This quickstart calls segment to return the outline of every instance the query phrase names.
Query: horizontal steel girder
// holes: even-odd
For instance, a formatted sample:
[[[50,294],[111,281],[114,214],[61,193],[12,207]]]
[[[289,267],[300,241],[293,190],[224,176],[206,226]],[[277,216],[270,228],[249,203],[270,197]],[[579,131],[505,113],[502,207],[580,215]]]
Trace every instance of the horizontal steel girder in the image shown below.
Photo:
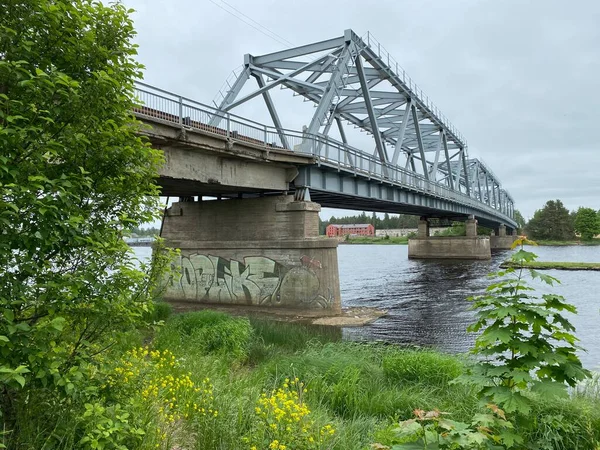
[[[457,199],[449,199],[428,190],[425,181],[420,182],[406,178],[404,183],[386,183],[376,179],[357,176],[350,172],[335,170],[323,164],[319,166],[308,166],[300,168],[299,174],[295,181],[295,185],[309,188],[312,201],[317,202],[326,207],[406,214],[426,215],[436,217],[466,217],[472,214],[479,220],[480,224],[495,227],[504,224],[510,227],[517,227],[517,223],[506,214],[500,214],[496,211],[486,207],[484,203],[475,202],[467,204]]]

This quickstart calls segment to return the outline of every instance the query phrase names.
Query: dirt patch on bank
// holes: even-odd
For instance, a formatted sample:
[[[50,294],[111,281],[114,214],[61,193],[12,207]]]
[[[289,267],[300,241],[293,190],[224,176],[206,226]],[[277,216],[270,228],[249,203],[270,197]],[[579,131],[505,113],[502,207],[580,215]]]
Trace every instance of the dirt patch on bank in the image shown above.
[[[367,325],[386,315],[387,311],[381,310],[376,308],[362,307],[352,307],[342,308],[341,314],[324,316],[322,311],[316,310],[273,309],[271,308],[249,307],[237,305],[230,306],[201,304],[189,302],[168,302],[172,305],[174,313],[182,313],[209,309],[224,312],[228,314],[239,316],[250,316],[286,322],[341,327],[358,327]]]

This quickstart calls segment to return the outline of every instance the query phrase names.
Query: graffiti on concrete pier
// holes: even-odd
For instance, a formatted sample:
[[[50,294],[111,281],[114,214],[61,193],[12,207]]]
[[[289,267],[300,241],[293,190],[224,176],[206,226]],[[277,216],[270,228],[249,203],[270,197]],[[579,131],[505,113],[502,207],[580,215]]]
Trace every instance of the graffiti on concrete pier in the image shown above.
[[[264,256],[248,256],[241,261],[197,253],[181,257],[181,272],[178,280],[173,279],[168,289],[180,291],[178,297],[207,303],[240,304],[266,306],[311,307],[330,308],[333,303],[333,295],[329,289],[326,296],[320,290],[321,286],[318,273],[322,268],[322,262],[304,255],[299,259],[300,265],[289,267]]]

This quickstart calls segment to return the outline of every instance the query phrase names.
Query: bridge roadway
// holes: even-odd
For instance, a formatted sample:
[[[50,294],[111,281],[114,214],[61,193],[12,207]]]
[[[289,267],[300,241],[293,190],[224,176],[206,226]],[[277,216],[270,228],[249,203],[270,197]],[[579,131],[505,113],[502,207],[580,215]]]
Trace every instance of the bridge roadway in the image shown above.
[[[153,146],[164,151],[166,161],[158,180],[164,196],[181,197],[202,195],[226,198],[248,198],[293,193],[298,200],[311,200],[325,207],[408,214],[457,220],[465,220],[472,215],[484,226],[496,228],[503,224],[510,229],[516,228],[512,200],[499,186],[493,185],[491,194],[487,186],[487,202],[477,199],[472,189],[470,193],[459,192],[440,182],[429,180],[423,175],[391,163],[383,163],[374,155],[320,134],[311,135],[301,132],[273,127],[253,121],[139,82],[135,91],[141,105],[134,112],[138,119],[147,124],[142,133],[149,137]],[[220,126],[209,125],[217,115],[221,117]],[[282,140],[287,143],[289,148],[283,148]]]

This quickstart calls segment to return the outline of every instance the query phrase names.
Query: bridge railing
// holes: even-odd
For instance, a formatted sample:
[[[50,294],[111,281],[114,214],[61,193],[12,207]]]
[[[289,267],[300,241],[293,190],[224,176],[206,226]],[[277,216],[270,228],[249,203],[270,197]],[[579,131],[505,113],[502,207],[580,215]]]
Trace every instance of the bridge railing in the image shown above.
[[[135,92],[139,106],[135,107],[134,112],[137,116],[178,124],[183,127],[194,128],[243,142],[268,148],[291,151],[312,155],[318,164],[375,179],[385,183],[399,184],[419,192],[432,195],[512,220],[500,211],[474,199],[465,193],[455,191],[438,182],[429,180],[422,175],[389,163],[383,163],[373,155],[323,135],[310,135],[292,130],[280,130],[218,109],[143,83],[137,83]],[[210,120],[216,115],[222,117],[222,125],[218,127],[209,125]]]
[[[315,157],[318,163],[324,165],[341,170],[352,172],[378,180],[384,183],[396,183],[410,188],[418,192],[424,193],[465,205],[484,211],[497,216],[504,216],[510,220],[509,216],[494,208],[469,196],[465,193],[455,191],[438,182],[428,180],[422,175],[400,167],[389,164],[382,164],[380,160],[370,154],[325,137],[312,138],[315,143],[309,147],[311,155]]]

